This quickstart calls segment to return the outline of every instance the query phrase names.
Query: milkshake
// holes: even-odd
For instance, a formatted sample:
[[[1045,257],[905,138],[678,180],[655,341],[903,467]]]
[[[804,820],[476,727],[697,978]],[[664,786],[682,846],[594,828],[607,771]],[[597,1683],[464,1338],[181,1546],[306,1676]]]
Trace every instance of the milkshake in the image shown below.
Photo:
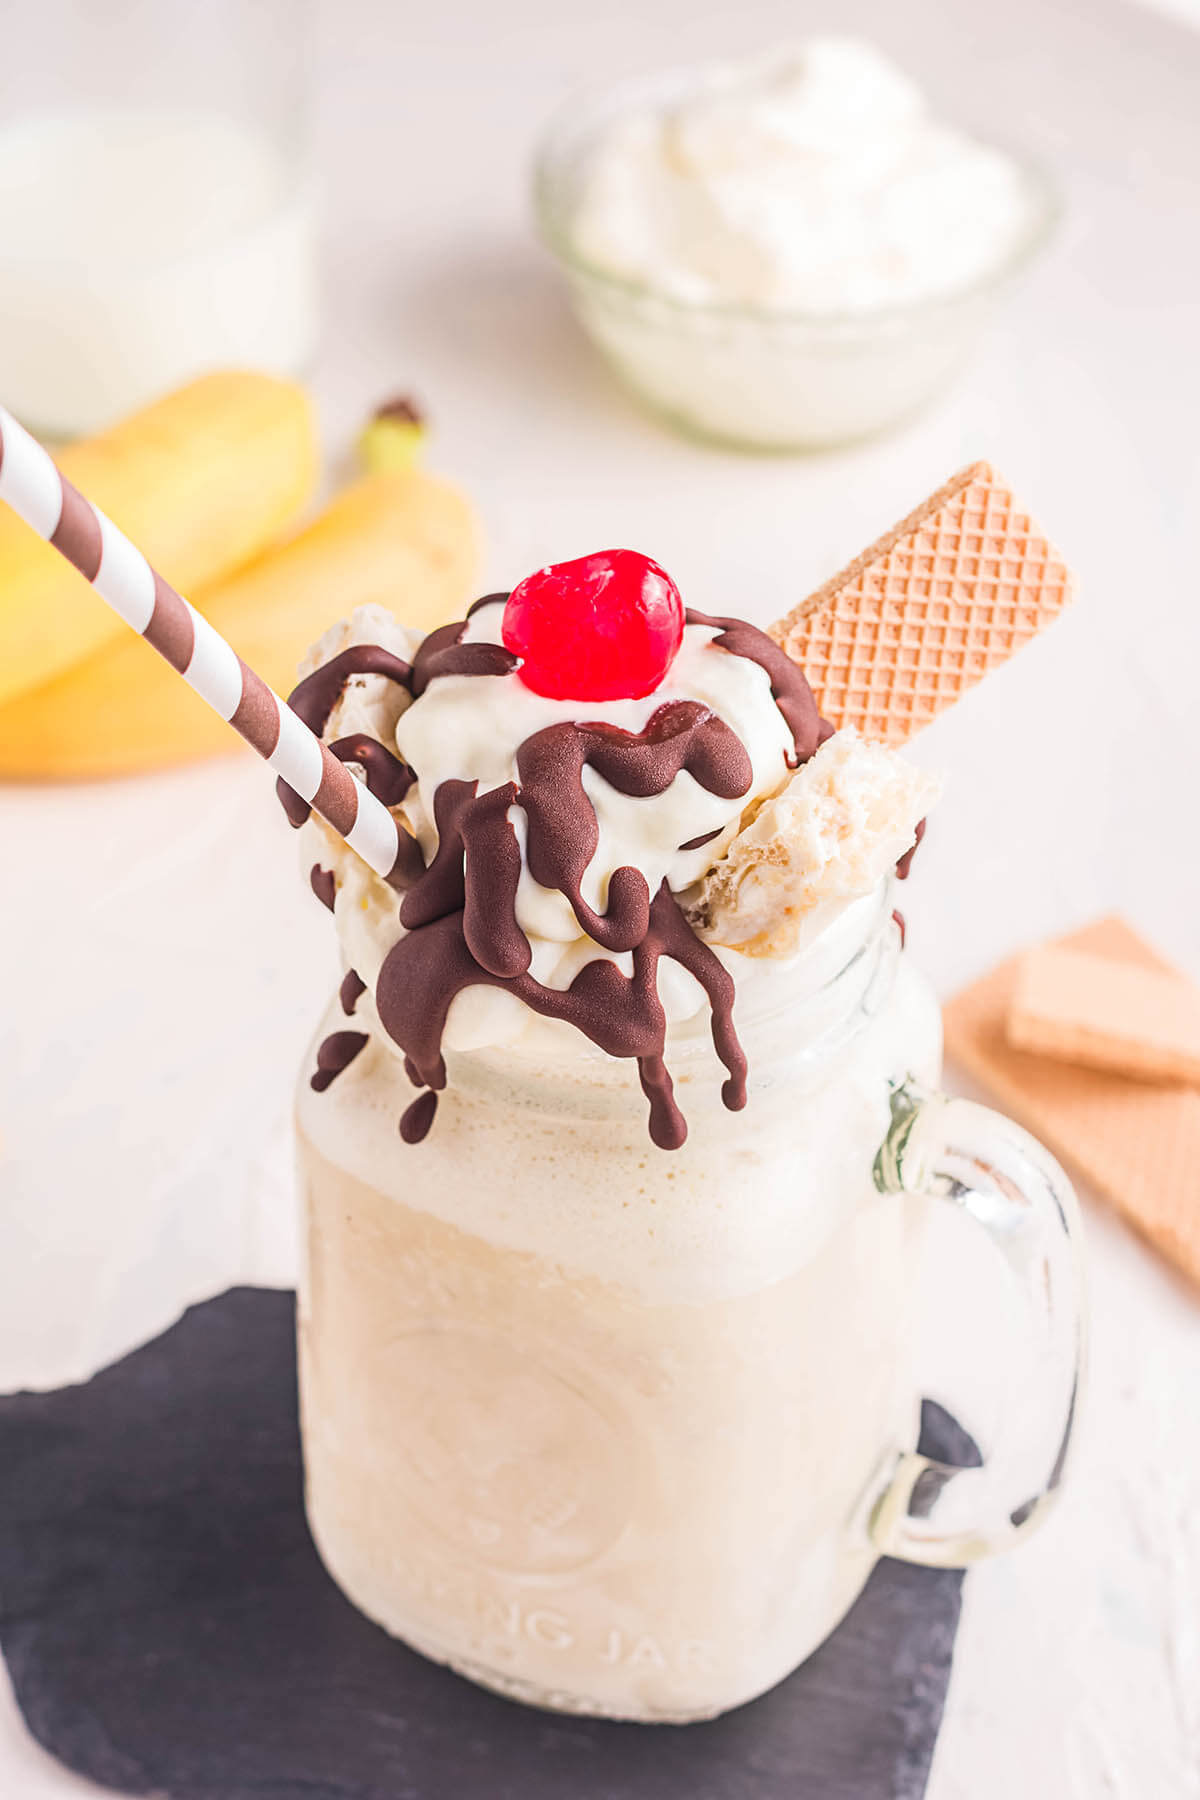
[[[421,641],[379,608],[364,609],[320,643],[292,704],[393,810],[405,836],[393,875],[377,877],[287,789],[281,797],[304,834],[313,890],[332,909],[347,969],[301,1082],[298,1116],[305,1218],[298,1357],[309,1521],[328,1570],[363,1611],[420,1651],[522,1701],[621,1718],[680,1721],[713,1715],[769,1689],[807,1656],[843,1616],[883,1548],[931,1561],[905,1523],[937,1509],[911,1500],[919,1398],[907,1357],[924,1203],[939,1151],[916,1129],[941,1066],[938,1006],[904,956],[892,872],[905,873],[937,784],[898,755],[823,722],[801,669],[746,622],[686,610],[663,570],[628,551],[548,568]],[[1010,1126],[988,1152],[1009,1186],[1029,1140]],[[1042,1202],[1038,1230],[1060,1229]]]

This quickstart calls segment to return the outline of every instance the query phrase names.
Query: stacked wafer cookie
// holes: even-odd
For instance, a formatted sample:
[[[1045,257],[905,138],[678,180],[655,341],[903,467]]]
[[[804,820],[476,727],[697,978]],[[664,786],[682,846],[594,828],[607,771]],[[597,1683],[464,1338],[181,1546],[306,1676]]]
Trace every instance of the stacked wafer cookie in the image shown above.
[[[1008,1040],[1014,1048],[1095,1069],[1112,1071],[1147,1083],[1189,1083],[1200,1086],[1200,990],[1147,953],[1148,961],[1084,951],[1071,946],[1050,944],[1031,950],[1022,960],[1008,1015]]]
[[[1095,1030],[1071,1037],[1069,1012],[1057,1037],[1036,1054],[1013,1043],[1028,1022],[1030,993],[1041,997],[1040,1017],[1049,1015],[1048,1000],[1069,998],[1061,989],[1053,995],[1036,968],[1030,985],[1028,960],[1016,956],[953,999],[944,1010],[947,1051],[1118,1209],[1138,1232],[1200,1284],[1200,1208],[1196,1172],[1200,1164],[1200,1086],[1186,1083],[1186,1063],[1176,1062],[1172,1079],[1149,1080],[1144,1057],[1123,1070],[1086,1064],[1098,1042]],[[1175,972],[1120,919],[1109,917],[1033,954],[1109,965],[1124,989],[1154,993],[1162,982],[1176,985],[1180,997],[1160,1019],[1173,1033],[1189,992]]]
[[[771,629],[771,635],[803,667],[825,717],[838,727],[853,725],[865,737],[892,746],[901,745],[1054,620],[1071,598],[1071,580],[1062,559],[988,464],[976,463],[959,473],[891,531]]]

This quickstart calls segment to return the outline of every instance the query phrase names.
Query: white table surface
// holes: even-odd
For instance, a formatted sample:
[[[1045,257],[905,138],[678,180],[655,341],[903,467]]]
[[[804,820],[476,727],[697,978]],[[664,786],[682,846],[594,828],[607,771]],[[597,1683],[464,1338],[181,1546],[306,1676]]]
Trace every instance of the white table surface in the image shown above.
[[[399,387],[422,394],[438,426],[432,460],[475,495],[489,534],[485,586],[603,542],[632,541],[663,560],[693,603],[769,621],[967,459],[996,460],[1054,533],[1078,570],[1084,598],[1056,631],[926,733],[915,754],[952,777],[906,899],[912,949],[945,993],[1014,947],[1118,908],[1178,962],[1200,974],[1196,703],[1200,618],[1190,537],[1200,507],[1197,192],[1200,175],[1200,41],[1117,0],[1012,0],[1003,8],[842,0],[839,24],[868,30],[923,76],[944,105],[1048,156],[1060,172],[1071,213],[1066,233],[955,394],[900,438],[820,460],[754,460],[687,446],[639,417],[591,358],[529,233],[523,186],[529,149],[545,112],[580,82],[780,39],[830,18],[803,0],[744,0],[737,10],[688,0],[614,0],[586,10],[565,0],[443,0],[433,9],[328,0],[321,17],[320,139],[327,191],[327,339],[315,377],[333,455],[370,404]],[[81,789],[0,790],[0,992],[0,1389],[73,1380],[168,1324],[184,1304],[237,1280],[288,1282],[293,1258],[287,1112],[294,1065],[336,968],[326,917],[309,898],[262,770],[237,756],[197,770]],[[1114,1220],[1088,1205],[1094,1336],[1090,1394],[1070,1493],[1043,1533],[1021,1553],[972,1572],[930,1800],[1006,1800],[1017,1794],[1096,1800],[1191,1800],[1200,1780],[1200,1304]],[[94,1792],[31,1744],[0,1677],[0,1793],[30,1800]],[[986,1315],[942,1297],[967,1372],[997,1359]]]

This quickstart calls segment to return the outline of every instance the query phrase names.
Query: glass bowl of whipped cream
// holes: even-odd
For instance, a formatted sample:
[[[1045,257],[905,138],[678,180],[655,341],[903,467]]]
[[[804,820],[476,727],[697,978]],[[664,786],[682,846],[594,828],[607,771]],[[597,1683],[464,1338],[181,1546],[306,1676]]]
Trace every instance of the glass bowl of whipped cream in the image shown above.
[[[836,446],[881,432],[915,414],[965,363],[1002,295],[1048,240],[1059,216],[1053,184],[1035,164],[937,119],[909,78],[867,43],[830,37],[740,63],[707,66],[624,83],[573,105],[549,130],[535,163],[535,202],[541,235],[565,273],[580,322],[626,386],[663,419],[691,435],[751,449],[782,451]]]

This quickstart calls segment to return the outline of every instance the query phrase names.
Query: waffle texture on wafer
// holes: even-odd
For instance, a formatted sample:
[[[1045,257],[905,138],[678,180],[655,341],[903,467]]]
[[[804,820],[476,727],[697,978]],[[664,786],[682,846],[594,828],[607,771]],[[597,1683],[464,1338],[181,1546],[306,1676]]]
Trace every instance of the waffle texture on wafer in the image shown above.
[[[943,1010],[947,1052],[1110,1201],[1138,1232],[1200,1285],[1200,1201],[1195,1172],[1200,1163],[1200,1090],[1177,1086],[1156,1086],[1015,1049],[1007,1039],[1007,1020],[1022,961],[1016,956],[955,997]],[[1166,974],[1174,973],[1120,918],[1108,918],[1062,940],[1059,947]]]
[[[839,728],[851,724],[865,737],[892,746],[904,743],[1037,634],[1061,612],[1071,597],[1070,576],[1061,558],[989,464],[979,462],[962,471],[838,575],[771,628],[771,635],[803,668],[826,718]]]

